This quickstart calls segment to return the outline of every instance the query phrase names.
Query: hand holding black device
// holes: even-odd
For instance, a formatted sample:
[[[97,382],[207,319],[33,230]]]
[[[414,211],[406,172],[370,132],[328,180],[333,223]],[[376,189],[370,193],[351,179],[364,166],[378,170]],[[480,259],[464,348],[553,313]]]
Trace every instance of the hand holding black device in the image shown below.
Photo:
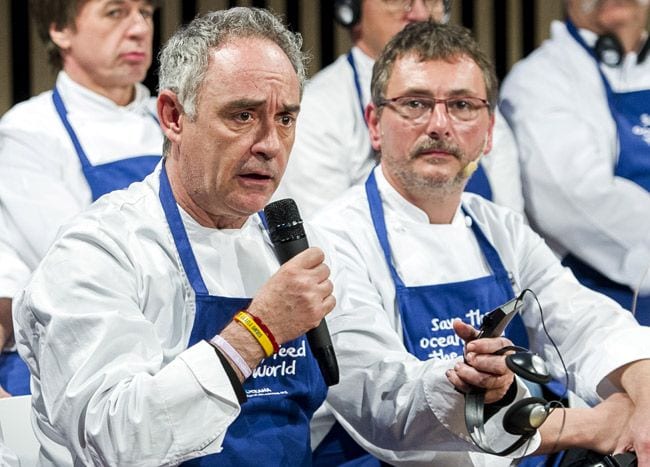
[[[487,453],[503,456],[511,453],[524,444],[535,433],[537,428],[545,421],[549,413],[550,408],[545,400],[538,398],[525,398],[512,405],[507,411],[503,418],[504,429],[509,433],[519,435],[518,439],[505,449],[494,449],[487,444],[484,428],[484,401],[485,389],[475,388],[465,395],[465,419],[468,432],[477,446]],[[518,346],[506,346],[496,354],[501,354],[512,350],[517,352],[506,357],[506,363],[509,369],[519,376],[537,382],[546,382],[550,381],[550,375],[543,360],[539,357]],[[507,326],[518,313],[523,305],[521,297],[516,297],[488,313],[483,319],[477,338],[492,338],[502,335]]]

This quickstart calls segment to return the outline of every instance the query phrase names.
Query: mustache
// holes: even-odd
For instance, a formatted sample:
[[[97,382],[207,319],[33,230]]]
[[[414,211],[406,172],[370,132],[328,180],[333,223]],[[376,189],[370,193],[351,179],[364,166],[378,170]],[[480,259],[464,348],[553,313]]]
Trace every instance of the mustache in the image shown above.
[[[419,144],[411,151],[411,158],[414,159],[418,157],[422,154],[433,151],[444,152],[452,155],[458,159],[462,158],[462,151],[455,145],[444,142],[445,141],[429,139]]]

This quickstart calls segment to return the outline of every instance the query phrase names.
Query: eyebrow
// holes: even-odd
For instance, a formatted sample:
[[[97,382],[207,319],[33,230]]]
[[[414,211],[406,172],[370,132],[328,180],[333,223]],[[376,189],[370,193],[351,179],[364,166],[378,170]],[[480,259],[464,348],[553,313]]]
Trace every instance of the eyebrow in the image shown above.
[[[265,104],[266,100],[240,99],[228,102],[225,106],[225,110],[235,110],[242,109],[257,108]],[[300,111],[300,105],[299,104],[295,105],[284,105],[281,112],[287,112],[294,113]]]
[[[432,92],[428,89],[416,88],[409,88],[401,95],[408,96],[435,97]],[[462,88],[460,89],[454,89],[447,93],[447,97],[456,97],[477,96],[478,98],[478,93],[468,89]]]
[[[153,0],[108,0],[103,4],[106,6],[119,5],[123,5],[129,3],[142,3],[146,6],[153,6]]]

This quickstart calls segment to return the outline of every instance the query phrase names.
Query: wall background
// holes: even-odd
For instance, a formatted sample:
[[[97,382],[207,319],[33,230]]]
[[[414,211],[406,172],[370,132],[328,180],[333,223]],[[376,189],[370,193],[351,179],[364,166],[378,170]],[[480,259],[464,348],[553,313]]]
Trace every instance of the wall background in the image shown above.
[[[531,51],[548,36],[549,24],[552,20],[563,18],[563,0],[453,0],[451,23],[464,25],[472,29],[483,49],[494,61],[499,77],[503,78],[513,64]],[[347,31],[333,22],[333,0],[163,0],[161,8],[156,12],[154,49],[158,48],[179,25],[189,21],[198,13],[235,6],[247,6],[266,7],[284,15],[291,29],[303,33],[305,48],[314,56],[309,68],[311,75],[346,51],[350,47]],[[52,87],[55,79],[47,64],[45,52],[32,24],[27,0],[0,0],[0,115],[14,104]],[[157,83],[154,63],[145,83],[154,91]]]

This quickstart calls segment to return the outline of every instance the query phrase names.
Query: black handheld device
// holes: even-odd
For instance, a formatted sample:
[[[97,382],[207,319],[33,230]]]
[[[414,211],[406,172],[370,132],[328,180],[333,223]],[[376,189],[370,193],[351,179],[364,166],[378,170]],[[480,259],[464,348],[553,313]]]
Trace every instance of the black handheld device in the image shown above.
[[[604,458],[602,462],[594,464],[594,467],[637,467],[637,455],[633,452],[625,452],[614,455],[609,455]]]
[[[510,322],[517,314],[523,306],[523,301],[518,297],[516,297],[488,313],[488,314],[484,316],[477,338],[494,337],[500,336]]]

